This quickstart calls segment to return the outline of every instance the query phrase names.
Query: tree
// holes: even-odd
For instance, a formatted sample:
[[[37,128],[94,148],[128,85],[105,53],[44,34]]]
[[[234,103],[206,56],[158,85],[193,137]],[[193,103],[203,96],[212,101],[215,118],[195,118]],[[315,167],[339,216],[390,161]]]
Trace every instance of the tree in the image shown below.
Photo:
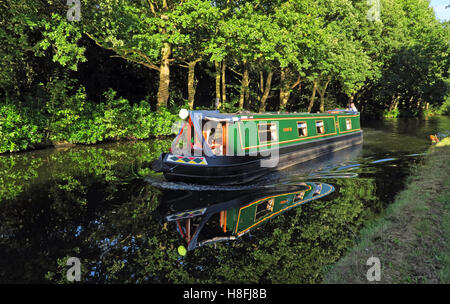
[[[201,59],[201,47],[205,41],[199,40],[201,34],[208,33],[208,26],[215,24],[210,21],[215,19],[215,12],[209,1],[193,0],[185,1],[141,1],[131,2],[123,0],[102,1],[93,3],[86,0],[83,4],[83,16],[77,25],[79,31],[85,34],[99,46],[112,51],[117,56],[146,67],[159,73],[159,82],[157,96],[157,107],[166,106],[169,98],[170,74],[170,67],[175,62],[188,62],[190,78],[188,84],[191,104],[194,92],[192,79],[194,66]],[[56,16],[53,23],[45,27],[50,30],[49,35],[58,27],[69,27],[68,21]],[[49,37],[52,42],[57,42],[56,37]],[[64,58],[59,58],[60,63],[64,63]]]
[[[209,43],[216,31],[220,16],[220,10],[216,7],[211,5],[210,1],[198,0],[187,0],[176,7],[170,15],[176,27],[185,38],[182,42],[175,46],[174,45],[173,56],[183,66],[188,68],[188,101],[190,109],[193,109],[195,94],[195,68],[198,62],[204,60],[207,54]]]

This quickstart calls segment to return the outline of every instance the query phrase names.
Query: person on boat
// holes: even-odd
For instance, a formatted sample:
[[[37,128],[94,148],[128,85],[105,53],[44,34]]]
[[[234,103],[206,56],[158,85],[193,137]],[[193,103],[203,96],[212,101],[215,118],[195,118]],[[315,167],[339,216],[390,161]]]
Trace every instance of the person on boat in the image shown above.
[[[352,95],[349,99],[349,102],[346,110],[349,111],[358,112],[358,111],[353,101],[354,97]]]
[[[223,149],[221,142],[221,138],[220,137],[216,132],[215,128],[212,128],[210,131],[209,136],[205,137],[207,142],[210,147],[214,152],[217,155],[222,155],[223,151],[222,149]]]
[[[346,110],[349,111],[358,112],[358,111],[354,103],[352,102],[350,103],[349,103]]]

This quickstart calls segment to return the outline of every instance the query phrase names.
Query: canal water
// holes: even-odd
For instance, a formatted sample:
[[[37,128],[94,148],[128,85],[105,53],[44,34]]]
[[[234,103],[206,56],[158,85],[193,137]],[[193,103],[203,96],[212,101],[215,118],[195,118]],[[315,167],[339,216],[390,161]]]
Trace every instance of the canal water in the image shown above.
[[[240,187],[220,187],[170,183],[149,169],[151,162],[170,146],[170,140],[160,140],[114,143],[65,149],[51,149],[0,156],[0,283],[14,283],[67,282],[67,258],[78,257],[81,265],[81,281],[91,283],[139,283],[143,282],[180,283],[321,283],[323,268],[334,263],[357,241],[358,232],[365,223],[378,217],[404,187],[411,169],[419,162],[430,145],[429,135],[450,130],[450,117],[434,117],[427,119],[398,119],[362,122],[364,133],[364,144],[337,152],[266,177],[256,183]]]

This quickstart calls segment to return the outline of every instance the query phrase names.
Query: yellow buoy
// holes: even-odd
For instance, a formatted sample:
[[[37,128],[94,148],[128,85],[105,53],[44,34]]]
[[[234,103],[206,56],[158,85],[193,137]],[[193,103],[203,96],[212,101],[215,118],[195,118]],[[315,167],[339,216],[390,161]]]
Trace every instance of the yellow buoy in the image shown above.
[[[181,256],[185,256],[187,252],[187,251],[185,247],[181,245],[181,246],[178,247],[178,252]]]

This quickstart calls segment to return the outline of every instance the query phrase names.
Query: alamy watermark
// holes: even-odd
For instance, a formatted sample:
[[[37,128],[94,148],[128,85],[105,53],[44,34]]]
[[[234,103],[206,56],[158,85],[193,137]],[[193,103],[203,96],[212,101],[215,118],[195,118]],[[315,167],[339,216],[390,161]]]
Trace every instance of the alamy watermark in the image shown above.
[[[369,9],[366,16],[369,21],[380,21],[381,19],[381,5],[380,0],[367,0],[367,4],[369,7]]]
[[[71,282],[78,281],[82,280],[81,279],[81,263],[79,258],[75,257],[69,257],[66,263],[67,266],[71,266],[67,271],[66,276],[67,280]]]
[[[381,264],[379,258],[375,257],[371,257],[367,260],[366,265],[368,266],[372,266],[367,270],[366,277],[369,282],[377,281],[381,281]]]
[[[67,6],[69,6],[69,8],[67,12],[67,20],[71,22],[74,21],[80,21],[81,19],[81,5],[80,0],[67,0]]]

